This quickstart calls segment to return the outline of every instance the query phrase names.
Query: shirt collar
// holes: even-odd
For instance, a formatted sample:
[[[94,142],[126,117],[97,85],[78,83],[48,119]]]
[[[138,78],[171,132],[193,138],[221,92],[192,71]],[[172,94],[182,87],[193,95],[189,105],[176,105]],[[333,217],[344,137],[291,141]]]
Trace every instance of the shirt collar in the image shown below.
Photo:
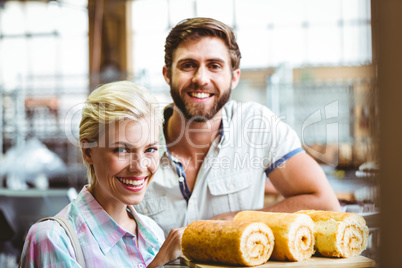
[[[171,160],[175,162],[179,162],[176,158],[171,155],[168,150],[165,136],[164,135],[167,125],[168,119],[172,116],[174,107],[174,106],[173,102],[165,107],[163,112],[164,120],[163,127],[160,134],[159,138],[160,150],[160,157],[162,157],[166,152],[166,154]],[[222,118],[218,133],[219,133],[221,137],[219,141],[219,148],[222,143],[224,139],[225,135],[224,134],[224,129],[228,129],[229,125],[226,108],[224,106],[222,109]]]
[[[131,236],[135,240],[135,235],[128,232],[119,226],[101,206],[88,190],[89,186],[87,184],[81,191],[77,204],[86,224],[90,230],[98,244],[102,252],[106,255],[116,244],[120,240],[126,235]],[[151,231],[147,229],[137,213],[131,205],[129,209],[137,223],[139,230],[139,235],[153,247],[157,245],[155,235],[148,235]]]
[[[227,137],[227,135],[224,135],[229,129],[230,122],[231,118],[229,118],[227,109],[228,105],[228,103],[222,107],[222,118],[221,122],[220,129],[221,138],[219,142],[218,147],[221,147]]]
[[[143,221],[141,218],[140,214],[137,213],[134,207],[135,206],[128,206],[129,213],[130,212],[131,212],[137,224],[138,232],[139,237],[143,238],[149,246],[150,245],[152,248],[156,248],[160,243],[157,238],[157,237],[152,231]]]

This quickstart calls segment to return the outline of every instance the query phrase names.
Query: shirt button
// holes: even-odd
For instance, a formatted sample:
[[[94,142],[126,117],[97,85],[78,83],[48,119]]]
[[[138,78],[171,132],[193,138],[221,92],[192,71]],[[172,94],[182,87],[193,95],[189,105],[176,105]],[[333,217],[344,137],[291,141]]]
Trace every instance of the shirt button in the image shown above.
[[[139,265],[138,263],[138,268],[145,268],[145,265],[141,263]]]
[[[233,190],[234,189],[234,185],[232,184],[229,185],[229,190]]]
[[[144,211],[143,209],[144,214],[148,214],[149,210],[145,208]]]
[[[184,177],[180,176],[182,177],[179,177],[179,180],[178,178],[179,182],[184,182]]]

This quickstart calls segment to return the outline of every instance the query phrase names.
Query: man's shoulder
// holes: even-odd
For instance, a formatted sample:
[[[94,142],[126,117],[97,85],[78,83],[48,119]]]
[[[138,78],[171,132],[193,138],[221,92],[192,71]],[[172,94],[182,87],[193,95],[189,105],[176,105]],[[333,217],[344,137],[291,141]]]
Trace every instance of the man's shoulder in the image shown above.
[[[224,110],[224,114],[230,118],[237,114],[241,114],[243,116],[247,116],[259,114],[272,114],[272,112],[268,107],[257,102],[247,101],[249,102],[242,102],[234,100],[230,100],[223,108]]]

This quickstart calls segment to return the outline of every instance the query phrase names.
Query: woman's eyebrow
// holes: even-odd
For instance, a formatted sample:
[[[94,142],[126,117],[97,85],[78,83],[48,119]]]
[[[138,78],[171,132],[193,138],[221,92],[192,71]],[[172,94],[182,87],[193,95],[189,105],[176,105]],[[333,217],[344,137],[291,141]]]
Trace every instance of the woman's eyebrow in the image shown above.
[[[124,142],[116,142],[112,145],[123,145],[127,147],[133,148],[137,148],[136,147],[128,143]],[[155,141],[153,142],[146,145],[147,146],[154,146],[159,144],[159,141]]]
[[[155,142],[148,144],[148,146],[154,146],[159,144],[159,141],[155,141]]]
[[[118,146],[122,145],[128,147],[133,147],[133,146],[125,142],[121,142],[120,141],[113,143],[114,146]]]

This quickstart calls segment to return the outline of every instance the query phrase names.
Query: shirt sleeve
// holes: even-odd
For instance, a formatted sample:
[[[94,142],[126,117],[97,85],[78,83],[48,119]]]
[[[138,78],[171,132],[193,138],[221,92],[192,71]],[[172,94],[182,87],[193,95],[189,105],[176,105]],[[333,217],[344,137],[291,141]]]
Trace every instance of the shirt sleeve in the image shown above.
[[[284,119],[279,116],[275,115],[272,111],[265,107],[262,107],[264,121],[269,122],[266,124],[268,127],[268,133],[266,143],[269,144],[270,149],[269,154],[272,160],[269,164],[265,172],[267,176],[274,170],[295,155],[305,151],[302,148],[301,142],[296,132],[286,123],[282,120]]]
[[[75,258],[73,247],[67,234],[60,224],[51,220],[37,223],[32,226],[29,231],[26,238],[21,257],[21,267],[80,267]]]

